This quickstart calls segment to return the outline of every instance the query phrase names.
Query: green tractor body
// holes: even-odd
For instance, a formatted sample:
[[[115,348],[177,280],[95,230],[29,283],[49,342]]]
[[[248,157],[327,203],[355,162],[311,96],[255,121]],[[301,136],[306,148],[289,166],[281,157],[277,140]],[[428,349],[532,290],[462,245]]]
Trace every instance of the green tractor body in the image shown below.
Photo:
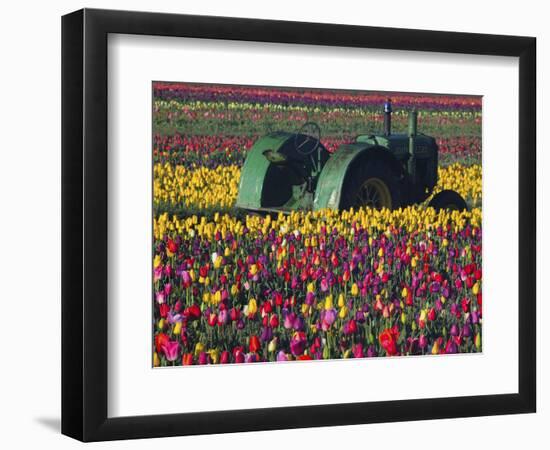
[[[281,131],[271,133],[257,140],[249,152],[242,169],[238,196],[236,206],[245,210],[263,212],[289,212],[295,210],[344,209],[352,207],[397,208],[426,201],[437,183],[438,147],[434,138],[417,133],[417,113],[413,110],[409,115],[409,125],[407,134],[391,134],[391,106],[388,101],[385,106],[385,133],[381,135],[364,134],[358,136],[353,143],[341,145],[332,155],[320,142],[320,129],[315,123],[307,123],[296,133]],[[466,204],[457,193],[445,190],[437,203],[438,208],[466,209]]]

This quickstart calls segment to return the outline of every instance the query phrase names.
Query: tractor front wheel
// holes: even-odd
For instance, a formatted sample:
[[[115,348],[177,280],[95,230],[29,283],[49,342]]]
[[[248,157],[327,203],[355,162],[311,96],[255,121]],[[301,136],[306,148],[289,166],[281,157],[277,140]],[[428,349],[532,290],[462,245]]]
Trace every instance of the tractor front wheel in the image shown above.
[[[456,191],[450,190],[443,190],[436,194],[430,201],[428,206],[432,207],[437,210],[458,210],[460,211],[468,209],[467,205],[465,201]]]
[[[351,207],[357,208],[364,207],[379,209],[385,208],[390,209],[398,208],[401,204],[401,199],[398,180],[396,176],[384,162],[377,160],[371,160],[359,165],[351,171],[346,178],[342,198],[342,208],[347,209]]]

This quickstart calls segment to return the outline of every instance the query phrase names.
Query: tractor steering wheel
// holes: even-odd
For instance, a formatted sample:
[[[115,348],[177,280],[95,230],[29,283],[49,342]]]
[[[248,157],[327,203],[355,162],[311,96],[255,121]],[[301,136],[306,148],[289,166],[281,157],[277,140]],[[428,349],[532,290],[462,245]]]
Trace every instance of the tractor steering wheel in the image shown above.
[[[320,144],[320,138],[321,132],[320,128],[318,124],[314,122],[307,122],[301,126],[297,133],[295,135],[294,141],[294,145],[296,152],[304,156],[308,156],[316,151]]]

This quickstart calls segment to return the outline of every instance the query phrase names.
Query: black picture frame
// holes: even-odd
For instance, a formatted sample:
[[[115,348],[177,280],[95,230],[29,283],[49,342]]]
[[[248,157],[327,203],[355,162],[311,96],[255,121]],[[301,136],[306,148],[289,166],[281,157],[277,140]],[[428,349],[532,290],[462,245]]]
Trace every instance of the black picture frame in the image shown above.
[[[341,425],[536,412],[536,101],[536,38],[524,37],[264,20],[85,9],[62,17],[62,433],[83,441],[91,441]],[[322,405],[111,418],[107,416],[108,385],[107,284],[107,98],[107,38],[110,33],[353,47],[519,57],[519,289],[517,293],[519,308],[519,393],[492,395]]]

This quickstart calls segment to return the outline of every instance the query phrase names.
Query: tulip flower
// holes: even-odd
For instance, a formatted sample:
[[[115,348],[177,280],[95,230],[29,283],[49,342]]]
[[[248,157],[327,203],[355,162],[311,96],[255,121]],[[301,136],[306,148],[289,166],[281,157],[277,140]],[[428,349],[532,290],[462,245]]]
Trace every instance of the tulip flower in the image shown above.
[[[301,332],[295,332],[290,342],[290,349],[292,354],[296,356],[300,355],[304,352],[307,342],[305,333]]]
[[[475,336],[474,343],[475,346],[478,351],[481,349],[481,336],[478,332]]]
[[[169,341],[162,345],[162,350],[165,356],[168,361],[174,361],[178,358],[179,354],[179,345],[178,341]]]
[[[230,361],[230,352],[228,351],[223,351],[220,358],[220,364],[228,364]]]
[[[161,332],[155,335],[155,347],[158,354],[162,351],[162,347],[166,345],[169,341],[169,336]]]
[[[248,303],[248,306],[247,313],[249,317],[255,315],[258,309],[256,299],[252,298],[251,298]]]
[[[250,336],[249,345],[250,352],[254,353],[258,352],[261,348],[261,345],[260,340],[257,336],[253,335],[254,336]]]
[[[277,361],[288,361],[288,357],[284,351],[282,350],[280,350],[277,354]]]
[[[182,358],[182,365],[193,365],[193,353],[185,353]]]
[[[393,356],[397,354],[397,339],[399,336],[399,331],[395,328],[389,328],[385,329],[380,333],[379,338],[379,342],[386,352],[388,356]]]

